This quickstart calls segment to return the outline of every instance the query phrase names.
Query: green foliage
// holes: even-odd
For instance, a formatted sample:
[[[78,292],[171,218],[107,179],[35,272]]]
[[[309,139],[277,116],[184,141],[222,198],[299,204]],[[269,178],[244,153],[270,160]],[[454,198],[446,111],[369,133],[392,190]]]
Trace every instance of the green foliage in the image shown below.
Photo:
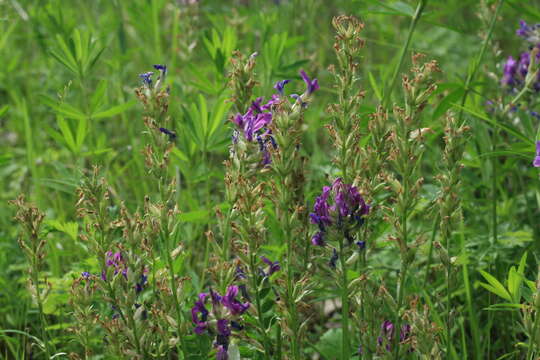
[[[233,51],[257,55],[255,96],[271,97],[275,80],[290,79],[286,94],[301,91],[300,68],[317,77],[322,87],[306,112],[301,152],[306,171],[306,203],[310,208],[323,183],[339,172],[331,161],[332,144],[322,126],[330,121],[326,106],[339,100],[327,68],[334,60],[331,16],[353,13],[366,24],[362,36],[366,41],[358,67],[360,87],[366,91],[366,100],[359,109],[359,126],[367,131],[368,118],[388,92],[418,2],[362,0],[201,1],[191,8],[188,1],[149,0],[121,1],[50,0],[32,1],[9,0],[0,4],[0,158],[0,358],[42,357],[45,346],[39,330],[40,319],[27,287],[24,255],[15,241],[20,231],[6,202],[23,193],[47,214],[44,231],[48,241],[43,276],[53,287],[43,305],[50,335],[56,348],[68,353],[81,351],[71,338],[62,336],[74,321],[65,306],[72,281],[82,272],[99,269],[97,258],[79,236],[85,230],[75,215],[76,189],[93,164],[101,167],[110,185],[112,200],[122,199],[132,212],[142,208],[146,194],[152,198],[159,194],[144,169],[142,107],[136,104],[134,89],[141,84],[137,74],[152,70],[152,64],[168,63],[172,130],[177,134],[168,171],[176,180],[178,205],[183,226],[176,234],[181,241],[173,266],[179,277],[186,277],[182,295],[190,306],[197,293],[207,285],[206,267],[213,255],[205,246],[209,230],[219,239],[219,215],[232,211],[225,199],[223,180],[233,125],[229,120],[233,102],[227,76]],[[461,172],[463,223],[450,242],[452,321],[453,359],[524,358],[528,344],[522,337],[531,333],[516,315],[533,301],[540,242],[539,212],[540,198],[538,171],[531,166],[540,126],[528,107],[520,106],[510,117],[496,117],[485,104],[504,95],[499,86],[504,59],[523,50],[515,33],[520,18],[534,24],[540,17],[539,3],[516,0],[505,0],[491,32],[489,24],[498,1],[450,0],[427,3],[404,55],[402,69],[409,68],[411,52],[423,52],[438,61],[443,74],[434,98],[425,110],[421,126],[433,130],[427,133],[422,173],[427,174],[418,205],[412,213],[431,210],[436,191],[431,187],[440,170],[441,116],[451,110],[471,128]],[[440,233],[433,231],[435,218],[430,212],[416,223],[414,232],[421,234],[416,252],[419,276],[408,279],[406,293],[421,294],[419,301],[429,307],[434,320],[441,328],[448,313],[441,299],[448,286],[431,243],[440,241]],[[340,321],[340,314],[322,314],[318,308],[302,314],[311,320],[305,331],[313,352],[325,359],[341,358],[342,329],[330,328]],[[378,283],[395,290],[399,265],[389,237],[391,224],[385,223],[372,230],[377,241],[370,270]],[[261,248],[283,261],[286,250],[278,214],[268,208],[268,242]],[[269,280],[260,282],[264,325],[275,330],[282,320],[275,316],[279,304]],[[185,340],[191,359],[207,359],[215,355],[211,338],[189,335]],[[315,286],[313,302],[339,296],[323,286],[329,278],[327,269],[317,265],[310,275]],[[230,359],[260,356],[253,347],[240,343],[231,346]],[[389,102],[400,104],[399,77]],[[356,267],[347,273],[352,280],[363,276]],[[156,259],[158,270],[166,267],[164,258]],[[477,56],[488,33],[484,56]],[[361,334],[351,334],[352,350]],[[385,200],[385,193],[373,199],[375,205]],[[369,136],[358,140],[363,148],[370,141]],[[99,350],[101,339],[95,338],[92,346]],[[391,307],[385,298],[379,306]],[[514,319],[499,310],[512,311]]]

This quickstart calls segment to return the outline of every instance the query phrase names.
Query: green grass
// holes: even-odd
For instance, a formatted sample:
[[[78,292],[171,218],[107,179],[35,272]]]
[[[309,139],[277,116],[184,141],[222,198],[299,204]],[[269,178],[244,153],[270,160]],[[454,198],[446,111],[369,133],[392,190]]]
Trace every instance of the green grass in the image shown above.
[[[87,268],[97,268],[97,260],[78,236],[82,230],[75,223],[76,188],[96,164],[110,183],[114,200],[123,200],[131,211],[141,207],[147,194],[157,195],[141,154],[146,142],[141,106],[137,101],[133,90],[141,84],[137,74],[150,70],[154,63],[169,64],[170,114],[178,136],[169,171],[178,180],[177,204],[183,213],[182,242],[187,252],[180,276],[190,276],[192,292],[205,286],[202,268],[212,254],[204,254],[205,231],[219,232],[213,207],[227,211],[223,181],[232,128],[227,116],[232,112],[227,75],[234,49],[248,55],[258,51],[255,95],[269,97],[274,83],[284,78],[298,80],[300,68],[319,79],[321,87],[305,116],[307,128],[303,136],[302,153],[307,161],[306,200],[311,207],[323,184],[339,172],[331,162],[332,144],[324,127],[331,119],[324,109],[337,98],[328,66],[334,63],[332,17],[341,14],[356,15],[365,25],[359,84],[367,93],[359,114],[362,129],[378,104],[401,103],[400,74],[410,67],[410,54],[419,51],[436,60],[443,71],[436,95],[423,114],[422,127],[429,127],[422,169],[425,179],[418,207],[428,207],[436,195],[435,178],[440,171],[442,116],[448,109],[471,128],[463,162],[461,193],[463,218],[447,249],[454,262],[450,297],[453,313],[447,314],[446,299],[448,286],[438,254],[431,245],[441,237],[433,228],[436,215],[431,211],[414,226],[425,238],[417,250],[414,280],[409,272],[405,293],[418,295],[421,304],[429,304],[433,322],[445,330],[449,319],[453,346],[447,358],[466,359],[532,358],[532,353],[516,344],[527,342],[516,311],[506,312],[493,306],[506,301],[479,284],[489,282],[479,271],[486,271],[507,287],[511,266],[517,267],[523,254],[528,253],[523,277],[536,281],[540,250],[538,171],[531,166],[539,121],[522,109],[518,110],[519,123],[506,116],[495,118],[486,112],[485,101],[505,95],[498,84],[505,58],[523,49],[515,31],[521,18],[531,23],[540,22],[540,4],[513,0],[480,2],[474,0],[420,1],[300,0],[278,1],[202,0],[198,6],[184,6],[181,1],[150,0],[120,1],[48,0],[40,1],[7,0],[0,2],[0,291],[0,358],[29,359],[39,341],[39,316],[26,287],[26,264],[16,240],[20,232],[8,201],[23,193],[46,213],[47,250],[46,275],[54,287],[44,306],[51,340],[58,352],[82,351],[63,330],[73,322],[67,302],[71,281]],[[395,289],[399,264],[393,247],[384,239],[390,230],[381,228],[375,251],[370,255],[373,278],[384,281],[388,289]],[[334,341],[324,322],[313,324],[307,337],[313,351],[325,355]],[[271,241],[264,248],[284,260],[285,249],[279,238],[281,232],[277,215],[269,209],[267,225]],[[316,286],[314,299],[323,299],[337,295]],[[525,282],[522,297],[511,301],[526,302],[534,295]],[[356,344],[359,334],[351,335],[351,344]],[[530,107],[539,111],[537,99]]]

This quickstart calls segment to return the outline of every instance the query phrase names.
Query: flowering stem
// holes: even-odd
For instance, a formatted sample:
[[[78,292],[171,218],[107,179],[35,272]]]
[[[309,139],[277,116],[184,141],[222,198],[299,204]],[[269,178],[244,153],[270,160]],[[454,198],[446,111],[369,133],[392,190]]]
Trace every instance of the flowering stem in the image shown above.
[[[251,275],[252,285],[255,295],[255,302],[257,309],[257,316],[261,333],[263,337],[263,345],[265,350],[264,359],[270,359],[271,349],[265,325],[262,317],[263,311],[262,313],[261,299],[260,299],[257,269],[255,262],[256,253],[255,255],[252,250],[253,246],[252,241],[250,241],[249,248],[249,263]]]
[[[343,238],[340,238],[339,245],[339,254],[341,266],[342,274],[342,287],[341,291],[342,311],[342,359],[349,359],[350,357],[349,327],[348,319],[349,317],[349,305],[348,282],[346,261],[344,249]]]
[[[37,264],[33,264],[34,268],[32,272],[32,280],[35,285],[36,296],[36,300],[38,307],[39,316],[40,320],[42,336],[46,355],[49,360],[51,356],[51,344],[49,343],[48,336],[46,330],[46,321],[43,309],[43,302],[39,288],[38,284],[39,278],[39,274],[37,270]]]
[[[391,99],[391,95],[394,88],[397,82],[398,77],[407,52],[410,45],[411,40],[417,24],[427,3],[427,0],[421,0],[418,4],[409,29],[406,41],[401,51],[399,62],[393,74],[392,79],[388,88],[385,92],[383,98],[382,102],[383,106],[388,107]]]
[[[291,236],[291,226],[286,211],[283,215],[284,225],[284,233],[287,239],[287,300],[288,310],[291,317],[291,325],[293,334],[292,335],[291,344],[293,359],[300,359],[300,348],[298,341],[297,322],[298,322],[293,289],[294,277],[292,266],[293,250],[293,240]],[[281,193],[288,194],[286,190]],[[287,207],[283,204],[284,211]],[[284,200],[284,204],[287,204],[287,200]]]
[[[177,334],[179,339],[182,344],[182,350],[177,347],[178,355],[185,349],[185,346],[183,345],[184,337],[182,333],[181,325],[182,321],[182,313],[180,303],[178,298],[178,294],[173,267],[173,261],[169,244],[169,239],[162,237],[162,243],[166,243],[166,253],[167,263],[169,270],[170,274],[169,278],[171,290],[173,297],[176,312]]]
[[[400,275],[398,285],[399,286],[398,291],[398,296],[396,316],[395,325],[396,323],[393,341],[394,351],[394,356],[395,360],[399,360],[399,348],[401,325],[401,309],[403,305],[405,284],[407,269],[407,265],[403,260],[401,264]]]

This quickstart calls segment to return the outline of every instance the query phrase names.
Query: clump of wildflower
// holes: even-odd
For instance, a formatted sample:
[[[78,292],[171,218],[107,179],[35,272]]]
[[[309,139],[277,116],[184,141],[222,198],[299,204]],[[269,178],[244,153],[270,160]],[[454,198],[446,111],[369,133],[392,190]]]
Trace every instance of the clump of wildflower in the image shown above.
[[[245,313],[250,307],[250,302],[243,303],[236,298],[239,290],[238,286],[234,285],[228,287],[226,293],[222,296],[211,289],[208,293],[203,293],[199,294],[198,299],[191,311],[192,316],[192,320],[195,326],[194,331],[196,334],[201,335],[205,333],[216,334],[214,345],[216,349],[216,359],[228,359],[228,349],[230,341],[230,337],[233,333],[233,330],[240,331],[244,328],[241,324],[241,315]],[[211,311],[207,307],[207,303],[210,298],[212,305]]]
[[[325,245],[325,237],[329,229],[333,228],[342,233],[350,243],[353,239],[350,234],[350,231],[362,225],[365,217],[369,212],[370,206],[367,205],[355,186],[343,183],[340,177],[334,181],[332,187],[327,186],[323,187],[322,193],[316,200],[313,211],[310,215],[311,223],[318,225],[319,230],[312,238],[312,244],[320,246]]]

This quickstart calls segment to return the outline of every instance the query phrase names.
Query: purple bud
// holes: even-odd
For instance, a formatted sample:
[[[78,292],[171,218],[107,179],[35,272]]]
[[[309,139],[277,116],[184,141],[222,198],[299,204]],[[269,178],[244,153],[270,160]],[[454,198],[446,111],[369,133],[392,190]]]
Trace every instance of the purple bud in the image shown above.
[[[540,141],[536,141],[536,154],[535,158],[533,162],[533,166],[536,167],[540,167]]]
[[[306,91],[308,95],[311,95],[312,93],[320,88],[318,82],[316,78],[312,80],[308,77],[304,70],[300,70],[300,74],[302,78],[306,84]]]
[[[291,81],[289,80],[282,80],[280,81],[279,81],[274,85],[274,89],[276,89],[280,95],[283,95],[285,85],[289,83]]]

